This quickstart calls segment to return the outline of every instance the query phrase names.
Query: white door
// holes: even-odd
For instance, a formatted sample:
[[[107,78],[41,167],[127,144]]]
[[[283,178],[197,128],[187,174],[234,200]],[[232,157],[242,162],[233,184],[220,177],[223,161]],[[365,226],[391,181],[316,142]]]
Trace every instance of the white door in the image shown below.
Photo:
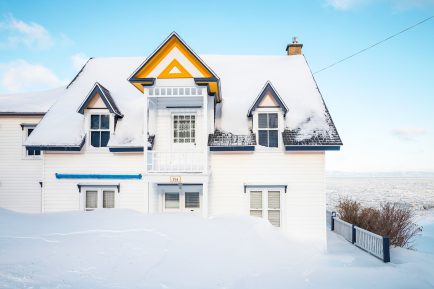
[[[263,218],[268,220],[272,225],[277,227],[281,227],[282,223],[282,207],[283,189],[279,188],[267,188],[260,187],[256,188],[252,188],[248,190],[249,198],[249,212],[251,216]]]

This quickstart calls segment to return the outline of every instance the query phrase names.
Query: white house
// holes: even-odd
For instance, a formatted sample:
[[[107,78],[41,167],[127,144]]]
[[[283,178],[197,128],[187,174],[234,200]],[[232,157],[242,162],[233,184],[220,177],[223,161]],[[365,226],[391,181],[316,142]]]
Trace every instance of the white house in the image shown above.
[[[206,216],[224,214],[250,215],[267,219],[286,233],[325,241],[325,150],[339,150],[342,143],[307,63],[301,52],[302,45],[295,41],[287,46],[287,56],[265,56],[197,55],[176,33],[172,33],[149,57],[91,58],[67,87],[48,92],[35,94],[0,97],[0,206],[23,212],[50,212],[72,210],[92,210],[98,208],[128,208],[150,213],[164,213],[179,212]],[[43,99],[45,104],[38,104]]]

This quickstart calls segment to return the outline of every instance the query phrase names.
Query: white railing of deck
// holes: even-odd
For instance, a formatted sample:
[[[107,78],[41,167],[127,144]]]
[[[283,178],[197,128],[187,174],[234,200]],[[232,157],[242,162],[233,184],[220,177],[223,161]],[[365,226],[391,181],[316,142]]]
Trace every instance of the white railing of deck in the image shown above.
[[[148,151],[148,162],[147,164],[148,172],[204,172],[204,152],[170,152],[152,151]]]
[[[165,87],[159,86],[157,87],[149,88],[149,96],[152,97],[162,97],[193,96],[202,96],[205,90],[205,88],[201,87],[193,87],[195,86],[187,87]]]
[[[352,242],[352,227],[353,225],[342,220],[338,218],[334,218],[334,231],[344,237],[347,241]]]
[[[383,259],[384,254],[383,251],[383,237],[379,235],[375,234],[371,232],[355,226],[356,238],[356,240],[355,245],[363,249],[377,257],[381,259]]]

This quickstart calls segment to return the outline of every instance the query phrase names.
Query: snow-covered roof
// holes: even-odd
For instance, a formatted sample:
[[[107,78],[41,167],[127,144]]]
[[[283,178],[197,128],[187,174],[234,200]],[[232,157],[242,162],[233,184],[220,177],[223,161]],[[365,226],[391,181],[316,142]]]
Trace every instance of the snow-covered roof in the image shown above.
[[[65,87],[60,87],[54,89],[43,91],[24,93],[14,94],[0,95],[0,114],[45,114],[49,109],[55,102],[65,91]]]
[[[312,134],[320,134],[326,136],[330,133],[333,123],[328,120],[328,114],[323,100],[305,59],[303,55],[285,56],[251,56],[229,55],[200,55],[201,59],[218,75],[220,79],[222,102],[217,104],[216,111],[216,129],[225,132],[241,135],[249,135],[249,119],[246,115],[249,109],[267,82],[271,82],[288,108],[285,120],[285,127],[289,130],[298,130],[297,136],[298,140],[308,139]],[[123,57],[121,58],[94,58],[90,60],[78,76],[48,112],[27,141],[26,145],[37,146],[76,146],[80,145],[85,135],[83,121],[84,116],[76,111],[96,82],[103,83],[124,116],[117,124],[115,133],[110,139],[109,146],[143,146],[143,116],[144,99],[143,94],[128,81],[129,76],[143,63],[146,57]]]

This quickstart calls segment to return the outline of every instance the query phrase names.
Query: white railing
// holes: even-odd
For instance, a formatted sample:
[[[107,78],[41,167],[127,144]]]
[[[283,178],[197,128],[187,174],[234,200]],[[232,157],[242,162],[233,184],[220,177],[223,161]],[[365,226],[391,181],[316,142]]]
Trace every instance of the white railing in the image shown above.
[[[353,225],[342,220],[334,217],[334,231],[345,238],[347,241],[352,242],[353,242],[353,233],[352,229]]]
[[[154,97],[168,97],[187,96],[202,96],[203,92],[204,92],[205,88],[201,87],[164,87],[161,86],[157,87],[149,88],[149,96]]]
[[[382,236],[375,234],[371,232],[355,226],[355,228],[354,226],[356,236],[355,245],[379,258],[384,260],[385,258],[384,241]],[[388,249],[387,247],[386,250]]]
[[[204,172],[204,152],[168,152],[152,151],[148,151],[147,159],[148,158],[147,164],[148,172]]]

